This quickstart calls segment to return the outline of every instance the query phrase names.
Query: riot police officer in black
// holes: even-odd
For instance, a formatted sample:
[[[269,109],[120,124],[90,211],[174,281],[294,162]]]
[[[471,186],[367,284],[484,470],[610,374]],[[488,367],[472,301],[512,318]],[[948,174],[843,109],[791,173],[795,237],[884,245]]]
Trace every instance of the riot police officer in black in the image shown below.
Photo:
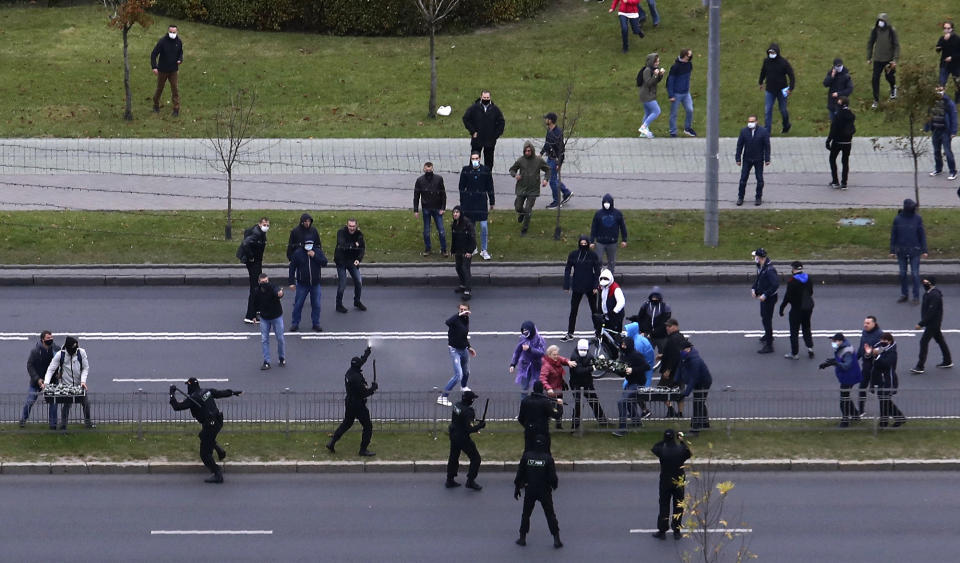
[[[375,393],[378,388],[376,380],[368,387],[362,372],[362,367],[369,357],[372,350],[368,345],[362,356],[351,358],[351,366],[345,374],[344,378],[346,393],[344,419],[326,446],[329,451],[335,453],[334,445],[358,419],[362,427],[362,433],[359,456],[375,456],[374,452],[368,450],[373,430],[369,411],[366,405],[367,398]]]
[[[685,473],[684,464],[691,456],[691,451],[687,445],[682,439],[678,440],[676,433],[672,428],[664,431],[663,439],[652,447],[652,451],[660,460],[658,531],[652,535],[659,539],[665,539],[667,530],[672,528],[675,541],[681,539],[681,522],[683,514],[684,485]],[[671,518],[671,503],[674,512]]]
[[[451,422],[449,426],[450,452],[448,461],[446,487],[450,489],[461,485],[455,480],[459,467],[459,459],[461,452],[466,453],[470,461],[467,477],[466,487],[479,492],[483,488],[475,481],[482,461],[476,446],[470,435],[479,431],[486,426],[484,421],[476,421],[476,415],[472,405],[477,396],[473,391],[464,391],[459,402],[453,406]]]
[[[515,485],[514,498],[518,500],[521,496],[521,488],[525,488],[525,493],[519,538],[515,542],[522,546],[526,546],[526,537],[530,527],[530,516],[537,501],[540,501],[547,520],[549,530],[554,538],[554,548],[564,547],[559,536],[559,527],[552,500],[552,491],[558,488],[558,480],[554,460],[546,448],[546,436],[538,435],[534,440],[534,449],[525,451],[520,461],[514,483]]]
[[[562,399],[552,399],[546,396],[543,383],[538,380],[533,384],[533,392],[521,401],[518,417],[518,422],[524,427],[525,451],[534,449],[536,436],[543,435],[545,442],[545,451],[550,453],[550,445],[549,422],[551,418],[560,420],[561,412],[557,407],[562,404]]]
[[[219,460],[223,460],[227,453],[216,442],[217,436],[223,426],[223,416],[216,403],[215,399],[241,395],[242,391],[209,389],[201,389],[198,379],[191,377],[186,381],[187,395],[183,401],[177,401],[175,394],[177,390],[175,385],[170,385],[170,404],[175,411],[190,409],[192,415],[201,425],[201,430],[198,435],[200,439],[200,456],[203,463],[213,474],[204,481],[207,483],[223,483],[223,476],[220,466],[213,460],[212,453],[216,450]]]

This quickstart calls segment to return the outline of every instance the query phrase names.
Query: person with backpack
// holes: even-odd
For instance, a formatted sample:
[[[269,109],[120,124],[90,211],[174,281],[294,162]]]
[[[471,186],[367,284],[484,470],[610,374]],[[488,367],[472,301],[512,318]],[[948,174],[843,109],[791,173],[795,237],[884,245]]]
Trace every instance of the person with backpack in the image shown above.
[[[831,337],[831,345],[833,349],[833,357],[821,363],[818,369],[824,369],[833,365],[835,374],[840,385],[840,402],[841,420],[839,427],[844,428],[848,427],[851,420],[860,421],[860,415],[850,395],[850,390],[861,382],[861,368],[857,358],[857,351],[842,333],[837,333]]]
[[[813,295],[813,285],[807,273],[803,271],[803,265],[799,260],[791,263],[792,276],[788,282],[784,298],[779,307],[779,315],[783,318],[785,309],[788,304],[791,306],[788,319],[789,323],[791,351],[783,357],[788,359],[799,360],[799,333],[802,327],[804,341],[810,358],[815,357],[813,340],[811,330],[811,319],[814,306]]]
[[[244,323],[255,324],[259,322],[254,305],[254,300],[259,284],[259,277],[262,272],[263,255],[267,241],[266,235],[270,227],[270,220],[265,216],[260,218],[258,223],[244,231],[244,237],[237,251],[236,256],[246,267],[248,273],[249,289],[247,308],[244,318]]]
[[[900,53],[900,45],[896,31],[889,22],[888,13],[880,13],[871,32],[867,47],[867,64],[873,66],[872,85],[873,102],[871,108],[876,110],[879,106],[879,97],[880,77],[882,72],[890,87],[889,100],[895,100],[897,96],[896,77],[896,68]]]
[[[648,126],[660,115],[661,111],[657,98],[657,85],[663,78],[665,71],[660,66],[659,54],[655,52],[647,55],[645,66],[638,72],[636,83],[639,93],[639,101],[643,104],[644,114],[642,124],[638,130],[641,135],[647,138],[655,138]]]
[[[830,187],[837,189],[846,190],[849,170],[849,157],[852,145],[852,137],[856,130],[855,125],[855,116],[849,107],[849,99],[844,96],[838,99],[835,113],[832,119],[829,133],[826,142],[826,149],[830,152],[829,160],[832,178]],[[842,175],[838,183],[836,158],[841,153]]]
[[[935,165],[935,169],[929,173],[930,177],[941,175],[943,167],[943,156],[945,156],[950,174],[947,179],[951,181],[957,179],[957,167],[951,145],[951,141],[958,131],[958,115],[956,104],[945,93],[945,87],[941,85],[936,88],[937,99],[929,111],[929,120],[924,127],[924,131],[930,131]]]
[[[65,430],[72,404],[77,403],[82,405],[86,429],[92,429],[97,427],[91,420],[91,408],[86,394],[88,389],[87,382],[89,371],[89,363],[86,351],[80,347],[77,338],[68,335],[65,340],[64,346],[52,359],[47,368],[41,387],[41,389],[52,383],[78,386],[83,389],[83,394],[71,397],[65,397],[61,409],[61,416],[58,427],[55,404],[50,413],[50,429],[56,429]]]

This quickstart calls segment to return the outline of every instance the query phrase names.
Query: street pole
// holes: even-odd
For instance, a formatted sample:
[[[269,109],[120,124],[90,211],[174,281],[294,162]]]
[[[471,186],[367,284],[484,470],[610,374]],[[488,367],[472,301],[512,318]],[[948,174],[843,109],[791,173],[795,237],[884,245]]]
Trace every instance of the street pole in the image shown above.
[[[703,0],[704,6],[708,6],[709,26],[707,84],[707,106],[705,186],[704,233],[704,246],[717,247],[719,242],[718,194],[719,186],[719,101],[720,37],[720,12],[721,0]]]

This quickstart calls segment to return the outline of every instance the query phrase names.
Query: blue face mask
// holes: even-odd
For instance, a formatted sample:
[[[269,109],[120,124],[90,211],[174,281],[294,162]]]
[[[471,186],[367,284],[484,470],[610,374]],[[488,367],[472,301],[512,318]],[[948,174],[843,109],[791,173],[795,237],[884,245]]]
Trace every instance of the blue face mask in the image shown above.
[[[480,164],[479,160],[471,160],[471,164],[473,168],[478,168]]]
[[[306,251],[312,251],[314,247],[312,244],[308,244],[304,247]]]

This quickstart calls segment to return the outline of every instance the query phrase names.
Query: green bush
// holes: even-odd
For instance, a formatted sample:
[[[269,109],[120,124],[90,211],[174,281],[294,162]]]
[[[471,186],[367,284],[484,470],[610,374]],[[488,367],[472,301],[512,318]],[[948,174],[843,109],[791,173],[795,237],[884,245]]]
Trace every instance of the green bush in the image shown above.
[[[413,0],[157,0],[154,10],[169,17],[185,19],[226,27],[262,30],[286,30],[309,31],[339,35],[423,35],[427,30]],[[444,24],[445,28],[462,29],[483,26],[530,17],[545,6],[549,0],[463,0],[455,12]]]

